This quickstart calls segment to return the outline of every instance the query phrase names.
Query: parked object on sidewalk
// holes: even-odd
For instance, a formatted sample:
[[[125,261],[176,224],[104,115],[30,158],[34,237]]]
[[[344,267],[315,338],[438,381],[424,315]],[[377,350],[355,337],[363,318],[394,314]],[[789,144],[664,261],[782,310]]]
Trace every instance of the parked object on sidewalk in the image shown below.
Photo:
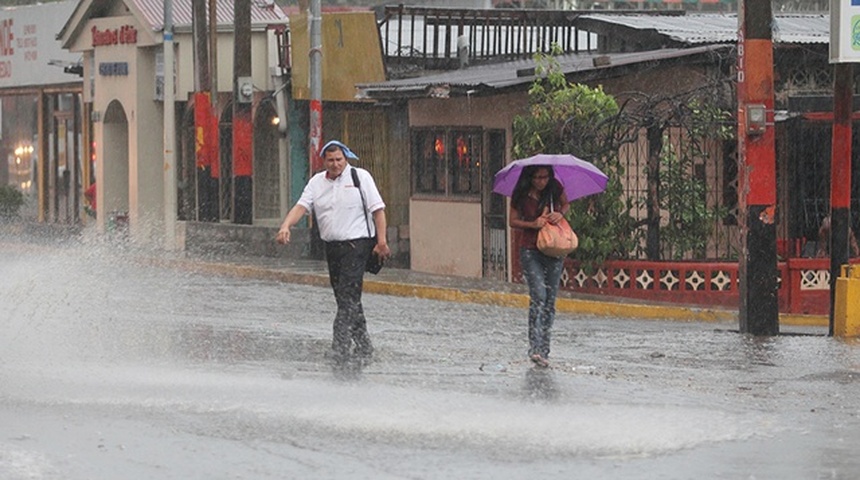
[[[346,159],[359,159],[347,146],[338,141],[329,141],[321,150],[325,171],[315,174],[306,185],[299,200],[286,216],[276,237],[278,243],[285,244],[290,241],[290,230],[304,215],[314,212],[321,238],[325,243],[325,250],[330,282],[337,302],[337,311],[333,327],[332,358],[337,362],[347,361],[351,355],[366,358],[371,356],[373,349],[368,332],[361,299],[364,274],[371,256],[375,255],[383,261],[392,255],[386,237],[387,222],[384,210],[385,205],[372,176],[368,171],[351,166]],[[369,221],[368,215],[372,216],[373,222]]]
[[[539,154],[528,158],[513,161],[495,174],[493,192],[512,197],[524,167],[542,165],[552,167],[555,177],[561,184],[568,201],[570,201],[604,191],[606,187],[608,179],[607,175],[591,163],[569,154]]]

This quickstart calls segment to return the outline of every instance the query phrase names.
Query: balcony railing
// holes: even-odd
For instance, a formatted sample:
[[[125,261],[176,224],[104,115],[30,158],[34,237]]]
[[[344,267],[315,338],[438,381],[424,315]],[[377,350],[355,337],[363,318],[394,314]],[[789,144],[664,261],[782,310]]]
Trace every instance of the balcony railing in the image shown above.
[[[494,61],[530,58],[537,52],[548,53],[555,42],[565,53],[583,52],[597,49],[597,35],[578,29],[574,24],[577,17],[594,11],[564,10],[533,10],[437,8],[406,6],[385,6],[379,25],[383,54],[389,64],[411,63],[426,69],[448,69],[457,68],[462,60],[468,59],[471,64]],[[465,53],[459,51],[466,47]]]

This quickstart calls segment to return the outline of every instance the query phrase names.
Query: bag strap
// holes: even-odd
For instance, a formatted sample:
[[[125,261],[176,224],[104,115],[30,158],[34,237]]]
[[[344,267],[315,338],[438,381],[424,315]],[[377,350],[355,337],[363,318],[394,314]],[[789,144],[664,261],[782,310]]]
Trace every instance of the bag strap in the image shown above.
[[[368,217],[366,201],[358,176],[356,168],[350,166],[351,174],[354,186],[358,188],[361,197],[364,215],[365,217],[368,234],[368,238],[372,238],[371,234],[369,218]]]

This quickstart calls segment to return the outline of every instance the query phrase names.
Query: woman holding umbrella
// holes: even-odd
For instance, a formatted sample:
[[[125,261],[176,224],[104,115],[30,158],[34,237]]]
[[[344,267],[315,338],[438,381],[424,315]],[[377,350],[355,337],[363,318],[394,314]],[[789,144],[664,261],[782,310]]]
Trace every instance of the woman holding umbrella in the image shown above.
[[[517,243],[523,273],[527,282],[530,296],[528,334],[530,347],[528,353],[530,360],[540,367],[549,367],[548,358],[550,351],[550,335],[555,313],[555,305],[564,259],[545,255],[537,249],[537,238],[539,230],[547,223],[557,224],[569,209],[569,202],[562,185],[555,177],[553,167],[546,165],[530,165],[523,168],[512,194],[509,218],[510,227],[522,230]]]

